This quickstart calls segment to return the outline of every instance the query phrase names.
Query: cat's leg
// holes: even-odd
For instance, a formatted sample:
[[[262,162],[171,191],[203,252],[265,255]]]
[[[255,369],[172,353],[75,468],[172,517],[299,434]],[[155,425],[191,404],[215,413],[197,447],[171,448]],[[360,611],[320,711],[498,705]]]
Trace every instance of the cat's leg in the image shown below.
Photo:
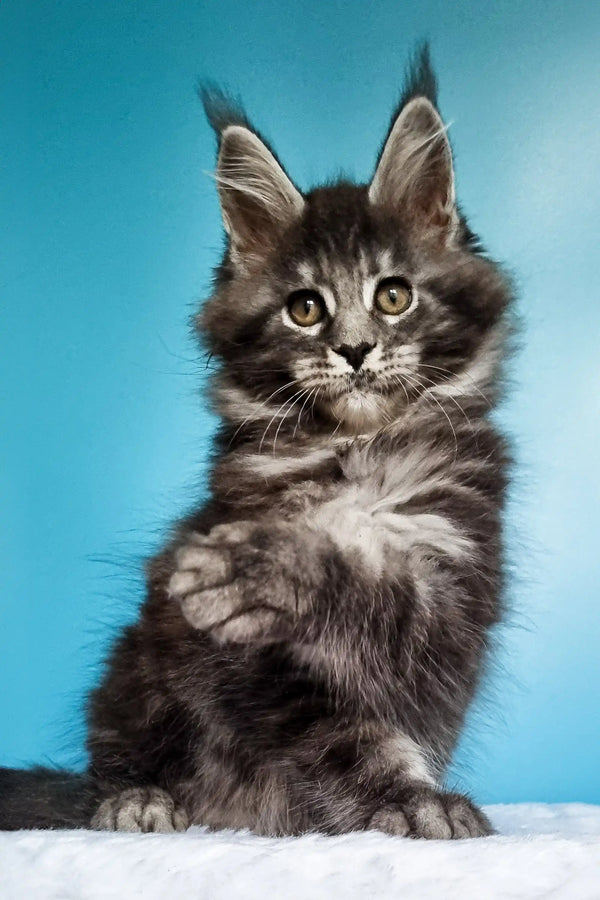
[[[471,537],[445,515],[428,513],[407,514],[395,508],[397,496],[389,485],[383,492],[375,474],[370,482],[344,483],[328,501],[313,504],[284,519],[274,512],[272,521],[242,521],[216,526],[206,535],[191,532],[173,555],[174,568],[167,586],[169,595],[180,604],[184,616],[195,629],[210,632],[216,639],[239,642],[266,642],[292,638],[298,618],[312,611],[315,595],[332,598],[330,582],[343,582],[349,569],[357,579],[370,583],[368,589],[374,597],[387,585],[410,579],[425,599],[438,590],[436,558],[459,572],[466,562],[474,559],[477,552]]]
[[[452,733],[468,700],[463,670],[475,666],[479,651],[478,634],[464,606],[464,594],[455,586],[464,558],[470,559],[475,547],[438,517],[425,517],[425,537],[406,516],[365,517],[364,512],[337,508],[316,510],[310,521],[262,528],[251,522],[217,527],[206,536],[194,536],[176,553],[176,569],[168,587],[190,624],[223,640],[263,642],[286,640],[297,662],[358,704],[358,709],[404,709],[403,692],[421,705],[420,716],[431,715]],[[309,797],[308,827],[333,833],[371,829],[424,838],[478,837],[492,832],[489,822],[467,797],[442,790],[433,771],[414,764],[422,750],[405,735],[384,734],[380,739],[353,735],[347,747],[341,747],[338,731],[331,731],[297,762],[300,771],[315,773],[314,783],[309,779],[297,802]],[[449,665],[441,672],[435,655],[429,653],[427,639],[439,608],[433,597],[452,600],[456,593],[461,602],[452,604],[455,638],[448,637]],[[395,560],[392,579],[385,576],[392,552]],[[353,756],[355,746],[362,748],[360,757]],[[444,566],[434,564],[438,556]],[[324,770],[330,759],[331,771]]]
[[[315,762],[311,769],[319,790],[306,789],[306,796],[313,796],[314,814],[319,828],[330,833],[343,833],[356,830],[377,830],[391,835],[430,839],[452,839],[482,837],[493,833],[492,826],[483,812],[467,796],[443,790],[438,784],[420,747],[406,735],[375,725],[364,725],[336,729],[320,736],[313,746],[300,748],[300,754],[315,753]]]
[[[168,594],[181,604],[183,615],[194,628],[210,632],[217,640],[239,642],[270,642],[284,639],[289,636],[295,620],[306,611],[308,597],[319,577],[317,535],[305,534],[301,541],[282,527],[264,529],[251,521],[215,526],[208,535],[193,534],[175,553],[175,569],[168,586]]]
[[[177,805],[169,793],[157,787],[127,788],[103,800],[91,820],[90,827],[96,830],[133,832],[160,832],[164,833],[185,831],[189,824],[186,812]]]

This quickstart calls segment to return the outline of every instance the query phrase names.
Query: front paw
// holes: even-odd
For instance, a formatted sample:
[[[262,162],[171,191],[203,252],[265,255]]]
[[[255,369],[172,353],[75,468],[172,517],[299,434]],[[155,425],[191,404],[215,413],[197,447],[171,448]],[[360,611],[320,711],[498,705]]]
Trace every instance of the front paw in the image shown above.
[[[175,553],[176,569],[170,580],[168,588],[169,595],[180,603],[183,615],[195,629],[210,632],[217,640],[239,642],[271,642],[283,639],[289,631],[294,607],[293,588],[274,555],[260,538],[260,530],[252,522],[238,522],[227,525],[215,526],[208,535],[192,534],[187,543]]]
[[[386,804],[375,813],[367,828],[399,836],[430,839],[452,839],[482,837],[493,833],[493,828],[484,813],[480,810],[466,797],[460,794],[433,790],[431,787],[418,785],[407,788],[400,792],[395,802]]]
[[[144,787],[127,789],[104,800],[92,818],[89,826],[95,830],[138,832],[157,832],[166,833],[186,830],[189,825],[189,819],[183,808],[177,806],[170,795],[165,791],[156,787]]]

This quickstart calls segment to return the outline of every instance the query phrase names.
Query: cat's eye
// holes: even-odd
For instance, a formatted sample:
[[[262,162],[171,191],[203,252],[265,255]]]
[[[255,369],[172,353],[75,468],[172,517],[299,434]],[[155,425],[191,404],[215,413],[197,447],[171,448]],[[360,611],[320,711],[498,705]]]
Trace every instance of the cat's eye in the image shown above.
[[[387,315],[395,316],[399,315],[408,309],[412,302],[413,296],[411,287],[404,279],[398,278],[388,278],[381,282],[377,288],[374,300],[376,308]]]
[[[309,327],[319,323],[324,318],[326,310],[324,301],[317,292],[305,290],[294,292],[288,299],[287,306],[290,317],[295,324],[304,327]]]

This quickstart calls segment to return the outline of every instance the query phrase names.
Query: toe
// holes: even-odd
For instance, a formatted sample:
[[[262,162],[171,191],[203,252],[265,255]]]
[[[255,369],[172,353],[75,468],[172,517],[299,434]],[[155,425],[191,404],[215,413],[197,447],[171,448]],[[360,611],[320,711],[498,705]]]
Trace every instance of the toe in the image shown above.
[[[369,830],[376,830],[391,835],[403,837],[410,835],[410,827],[406,817],[401,809],[391,806],[386,806],[376,812],[372,817],[368,826]]]
[[[446,798],[446,807],[451,824],[454,838],[470,838],[486,836],[493,833],[493,829],[485,814],[474,805],[468,798],[458,794],[448,794]]]
[[[195,628],[201,630],[208,630],[223,623],[239,611],[242,601],[239,586],[234,582],[224,587],[220,587],[189,594],[182,600],[181,609],[188,622]]]
[[[427,839],[441,839],[446,840],[452,838],[452,829],[450,823],[442,805],[436,796],[432,796],[417,806],[410,817],[411,822],[415,835]]]
[[[211,530],[208,537],[209,543],[230,544],[235,544],[247,541],[256,528],[255,524],[249,521],[239,521],[233,523],[218,525]]]
[[[270,643],[278,640],[283,633],[282,629],[285,624],[283,615],[276,610],[264,607],[260,607],[236,615],[213,629],[213,635],[217,640],[225,642],[229,641],[237,643],[256,642]]]
[[[188,827],[189,821],[184,811],[176,807],[170,794],[160,788],[137,788],[127,790],[104,801],[100,806],[91,821],[91,827],[95,829],[136,833],[157,832],[168,833],[176,831],[183,831]]]
[[[401,808],[409,825],[409,833],[411,837],[430,839],[448,839],[452,837],[452,829],[450,824],[439,793],[435,790],[425,785],[415,785],[403,790],[398,799],[398,804]]]
[[[179,550],[176,555],[177,569],[176,574],[188,574],[193,575],[202,582],[205,587],[212,587],[230,580],[232,573],[231,557],[228,550],[215,547],[188,545]]]
[[[179,808],[175,808],[172,819],[175,832],[183,832],[187,830],[190,824],[189,818],[183,810]]]

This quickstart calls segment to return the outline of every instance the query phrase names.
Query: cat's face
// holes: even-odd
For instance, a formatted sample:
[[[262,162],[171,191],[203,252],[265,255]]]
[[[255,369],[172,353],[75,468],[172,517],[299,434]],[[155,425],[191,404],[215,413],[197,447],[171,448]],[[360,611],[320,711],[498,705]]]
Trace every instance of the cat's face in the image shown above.
[[[262,422],[269,417],[298,427],[316,420],[351,433],[369,433],[387,424],[425,394],[436,403],[436,391],[463,394],[470,381],[482,390],[494,361],[494,332],[506,302],[506,286],[496,267],[477,253],[455,206],[450,148],[440,118],[430,102],[420,97],[402,108],[385,143],[373,181],[368,187],[342,183],[301,195],[261,140],[245,126],[231,125],[222,132],[217,175],[229,246],[214,295],[201,318],[213,348],[225,363],[225,411],[232,419]]]
[[[307,390],[306,403],[313,405],[347,430],[361,432],[390,421],[396,410],[408,401],[414,389],[421,355],[420,334],[425,312],[423,291],[414,263],[400,241],[387,241],[385,231],[369,213],[365,190],[338,187],[325,193],[312,195],[308,201],[303,230],[310,239],[298,240],[294,253],[283,260],[277,281],[279,308],[270,329],[280,348],[286,348],[289,369],[298,391]]]

